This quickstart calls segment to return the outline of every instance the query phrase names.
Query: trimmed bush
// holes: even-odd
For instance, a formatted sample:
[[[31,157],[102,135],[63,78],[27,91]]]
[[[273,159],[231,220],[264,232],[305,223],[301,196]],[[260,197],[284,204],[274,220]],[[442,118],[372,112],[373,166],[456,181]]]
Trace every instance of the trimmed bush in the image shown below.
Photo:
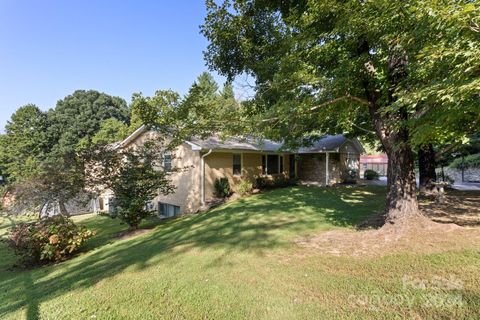
[[[376,171],[369,169],[368,169],[364,171],[364,178],[367,180],[377,180],[379,179],[379,175]]]
[[[78,226],[69,218],[62,216],[54,216],[30,223],[19,223],[10,230],[9,245],[19,257],[22,265],[30,266],[42,263],[62,261],[66,259],[79,249],[85,242],[88,239],[94,235],[94,232]]]
[[[239,194],[243,196],[249,193],[253,190],[253,183],[249,181],[245,180],[242,180],[236,185],[236,189]]]
[[[216,179],[214,185],[216,196],[220,198],[224,198],[230,195],[231,191],[229,182],[227,178],[219,178],[221,179]]]

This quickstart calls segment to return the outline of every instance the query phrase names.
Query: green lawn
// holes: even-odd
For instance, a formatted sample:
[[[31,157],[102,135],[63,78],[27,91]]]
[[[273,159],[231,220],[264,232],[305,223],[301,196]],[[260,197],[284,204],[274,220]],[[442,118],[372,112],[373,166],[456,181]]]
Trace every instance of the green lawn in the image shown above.
[[[351,228],[376,211],[380,210],[384,200],[384,189],[380,187],[340,188],[293,187],[256,195],[233,202],[205,213],[157,223],[153,231],[130,239],[118,240],[114,235],[127,228],[116,220],[105,217],[90,215],[75,218],[78,222],[96,230],[98,234],[77,257],[62,263],[27,271],[8,269],[15,261],[2,242],[0,268],[0,318],[15,319],[131,319],[273,319],[366,318],[393,319],[401,316],[411,318],[480,318],[480,256],[478,250],[467,249],[435,254],[418,254],[407,252],[377,258],[357,257],[338,257],[313,253],[295,245],[295,238],[337,228]],[[452,279],[461,285],[455,290],[438,289],[438,279]],[[404,286],[402,280],[404,276],[429,282],[426,289],[416,286]],[[4,218],[0,225],[0,234],[4,233],[10,222]]]

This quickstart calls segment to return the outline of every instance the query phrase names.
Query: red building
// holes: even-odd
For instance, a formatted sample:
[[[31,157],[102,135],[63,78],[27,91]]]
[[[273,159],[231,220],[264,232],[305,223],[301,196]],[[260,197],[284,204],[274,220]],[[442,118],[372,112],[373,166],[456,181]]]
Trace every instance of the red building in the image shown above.
[[[387,172],[388,162],[388,158],[386,154],[377,154],[375,155],[361,155],[360,158],[360,176],[363,177],[364,175],[364,171],[368,169],[376,171],[380,176],[386,176]]]

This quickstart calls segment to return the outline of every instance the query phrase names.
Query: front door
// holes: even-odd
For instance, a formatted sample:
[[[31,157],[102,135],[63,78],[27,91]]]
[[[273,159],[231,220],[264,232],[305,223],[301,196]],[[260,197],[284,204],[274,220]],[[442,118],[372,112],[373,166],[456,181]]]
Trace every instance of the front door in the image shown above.
[[[295,155],[289,155],[289,176],[290,178],[294,178],[296,177],[295,166]]]

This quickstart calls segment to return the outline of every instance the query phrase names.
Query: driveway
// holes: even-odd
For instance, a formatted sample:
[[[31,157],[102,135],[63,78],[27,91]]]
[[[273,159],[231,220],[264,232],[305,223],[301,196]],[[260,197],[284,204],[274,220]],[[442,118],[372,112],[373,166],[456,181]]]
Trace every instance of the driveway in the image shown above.
[[[464,191],[480,191],[480,183],[468,182],[463,182],[465,183],[460,182],[456,182],[452,187],[454,189]],[[387,185],[387,181],[386,177],[380,177],[379,180],[363,180],[360,182],[370,185],[376,185],[385,186]],[[418,178],[417,177],[417,187],[419,184]]]

